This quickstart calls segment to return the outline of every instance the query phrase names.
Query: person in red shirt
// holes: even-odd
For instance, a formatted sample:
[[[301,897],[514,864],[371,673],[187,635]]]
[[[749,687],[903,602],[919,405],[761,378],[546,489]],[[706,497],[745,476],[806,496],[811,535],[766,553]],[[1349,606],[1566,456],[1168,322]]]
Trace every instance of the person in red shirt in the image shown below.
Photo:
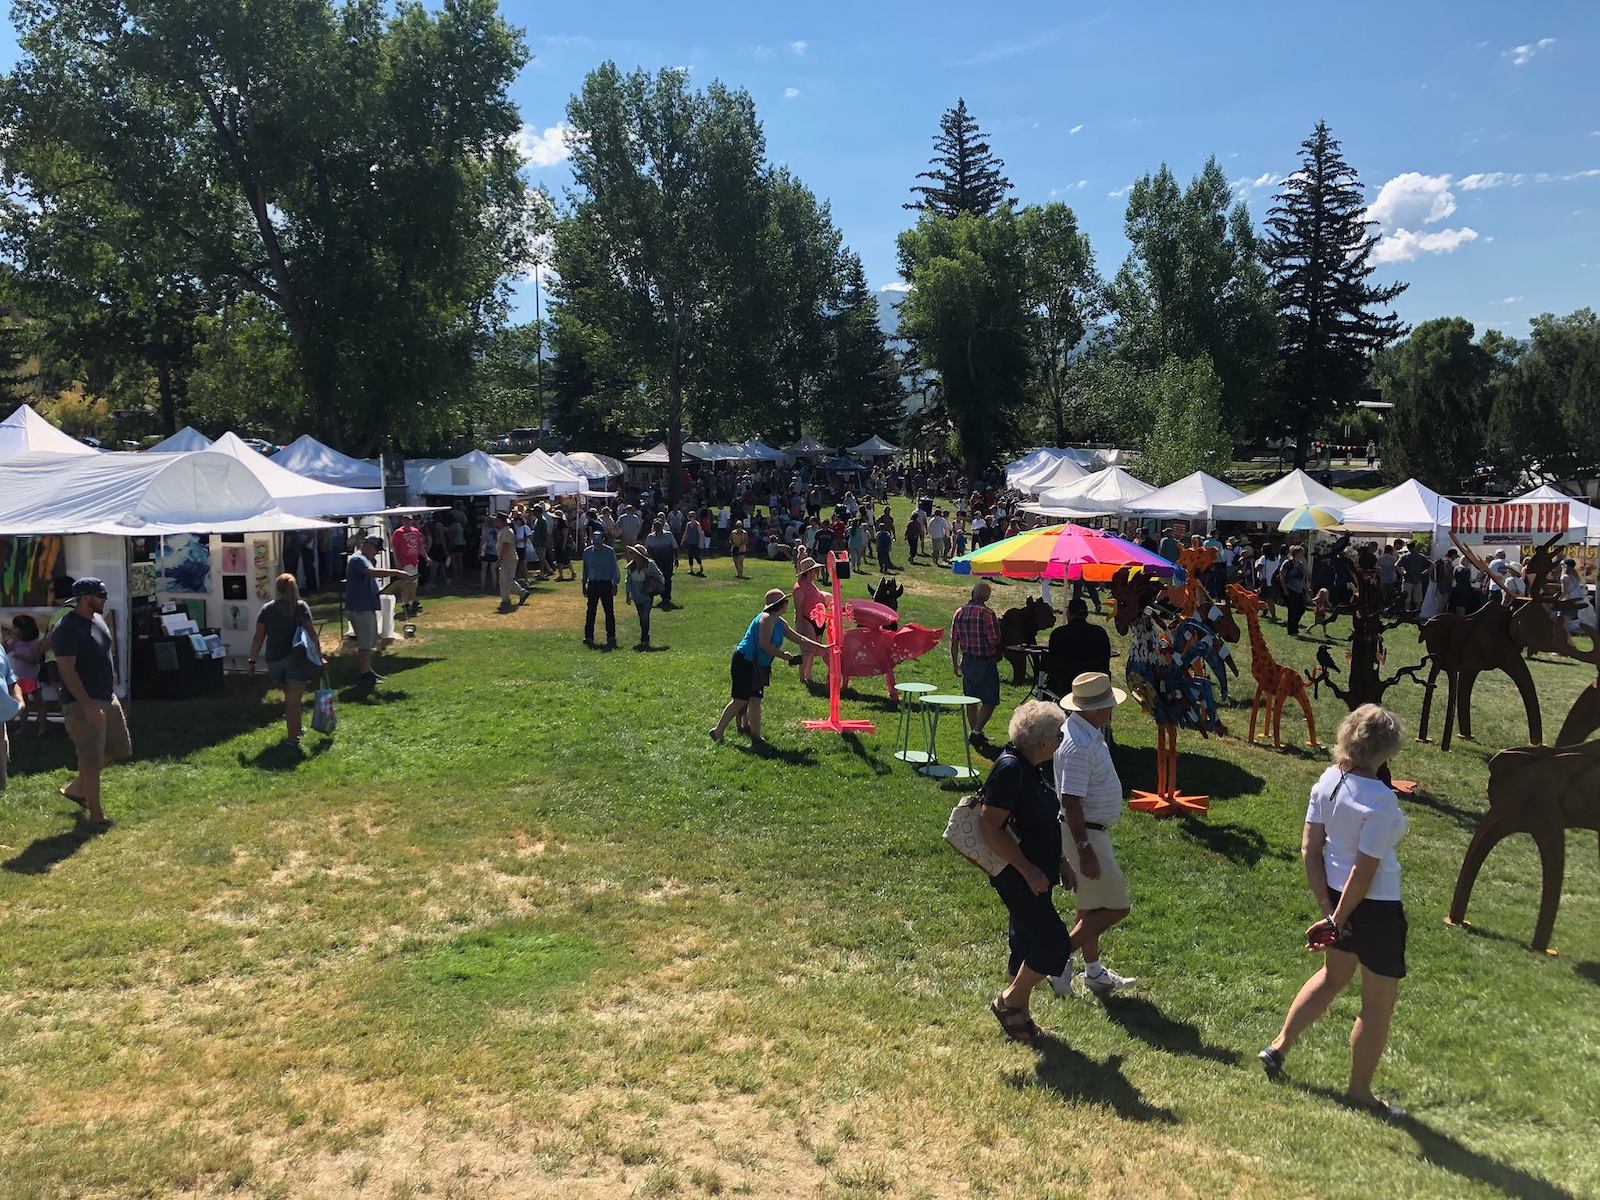
[[[391,545],[397,567],[406,573],[407,579],[403,593],[403,603],[404,615],[414,615],[422,609],[417,600],[417,583],[421,565],[426,559],[426,539],[409,514],[401,518],[402,522],[392,535]]]

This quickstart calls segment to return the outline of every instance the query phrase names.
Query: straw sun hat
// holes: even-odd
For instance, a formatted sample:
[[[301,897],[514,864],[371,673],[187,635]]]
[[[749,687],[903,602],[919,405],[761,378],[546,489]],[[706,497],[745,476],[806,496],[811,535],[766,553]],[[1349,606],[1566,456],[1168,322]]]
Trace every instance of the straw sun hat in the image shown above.
[[[1073,681],[1071,692],[1060,700],[1061,707],[1070,712],[1079,712],[1109,709],[1127,700],[1127,692],[1112,685],[1109,675],[1101,672],[1089,672],[1078,675]]]

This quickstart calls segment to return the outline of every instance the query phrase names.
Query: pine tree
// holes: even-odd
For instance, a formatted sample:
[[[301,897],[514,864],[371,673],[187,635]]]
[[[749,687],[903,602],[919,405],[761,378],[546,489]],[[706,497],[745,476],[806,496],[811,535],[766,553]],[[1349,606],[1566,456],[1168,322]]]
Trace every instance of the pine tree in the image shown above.
[[[1012,183],[1003,175],[1003,162],[994,152],[961,98],[956,106],[942,114],[939,133],[934,139],[935,156],[929,161],[932,170],[920,173],[916,178],[932,181],[926,185],[915,185],[912,190],[917,199],[902,207],[949,217],[965,212],[981,216],[991,214],[1006,198]]]
[[[1297,441],[1296,462],[1303,465],[1310,436],[1330,413],[1353,406],[1365,386],[1372,356],[1404,333],[1406,328],[1393,311],[1379,311],[1407,289],[1405,284],[1372,285],[1369,280],[1375,269],[1370,258],[1378,240],[1367,223],[1361,183],[1354,169],[1346,163],[1325,122],[1320,122],[1304,144],[1300,169],[1287,180],[1266,222],[1270,232],[1268,257],[1278,298],[1282,331],[1281,376],[1284,424]]]

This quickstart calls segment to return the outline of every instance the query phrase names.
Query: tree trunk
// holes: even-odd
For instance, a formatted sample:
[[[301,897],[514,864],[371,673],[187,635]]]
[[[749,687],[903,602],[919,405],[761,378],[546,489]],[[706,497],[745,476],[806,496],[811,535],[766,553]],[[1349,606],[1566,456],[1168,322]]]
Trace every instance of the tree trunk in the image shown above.
[[[156,362],[158,396],[163,430],[169,437],[177,432],[176,396],[175,397],[170,363],[164,360]]]

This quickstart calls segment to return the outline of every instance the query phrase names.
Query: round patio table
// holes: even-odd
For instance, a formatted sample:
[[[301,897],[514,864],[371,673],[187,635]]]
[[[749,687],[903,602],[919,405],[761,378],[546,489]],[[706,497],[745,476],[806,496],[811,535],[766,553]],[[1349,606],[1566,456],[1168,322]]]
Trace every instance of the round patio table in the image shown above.
[[[982,702],[977,698],[964,694],[941,694],[924,695],[922,703],[931,714],[929,726],[928,763],[918,768],[919,773],[935,778],[973,779],[980,773],[972,767],[966,715],[967,709]],[[946,709],[959,709],[962,717],[963,745],[966,761],[965,766],[940,762],[937,756],[937,736],[940,713]]]
[[[922,696],[937,691],[937,685],[918,681],[897,681],[894,690],[897,700],[899,713],[895,743],[898,748],[893,752],[893,756],[901,761],[916,764],[925,764],[931,761],[929,751],[912,749],[909,743],[914,718],[920,718],[925,740],[928,738],[928,716],[921,703]]]
[[[1033,683],[1028,697],[1040,699],[1055,698],[1048,694],[1044,679],[1044,671],[1049,649],[1047,645],[1035,644],[1020,644],[1008,648],[1022,654],[1029,660],[1033,673]]]

